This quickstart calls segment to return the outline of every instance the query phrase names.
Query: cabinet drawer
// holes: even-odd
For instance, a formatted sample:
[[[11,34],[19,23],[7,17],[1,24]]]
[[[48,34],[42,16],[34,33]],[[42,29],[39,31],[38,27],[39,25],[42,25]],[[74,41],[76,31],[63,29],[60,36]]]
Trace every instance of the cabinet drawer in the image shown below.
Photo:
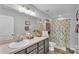
[[[28,54],[37,54],[37,49],[34,50]]]
[[[44,54],[44,49],[41,49],[39,52],[39,54]]]
[[[26,50],[22,50],[22,51],[17,52],[14,54],[26,54],[25,51]]]
[[[28,53],[34,49],[37,48],[37,44],[35,44],[27,48],[27,53]]]
[[[39,41],[39,46],[43,45],[43,41],[41,41],[40,43]]]
[[[41,45],[40,47],[39,45],[39,50],[45,47],[43,46],[45,45]]]

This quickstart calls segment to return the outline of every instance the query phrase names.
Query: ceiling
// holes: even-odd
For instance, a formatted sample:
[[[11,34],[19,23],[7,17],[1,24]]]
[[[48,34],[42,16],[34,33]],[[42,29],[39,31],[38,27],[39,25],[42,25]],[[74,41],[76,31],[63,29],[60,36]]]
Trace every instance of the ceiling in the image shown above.
[[[64,15],[70,13],[74,13],[75,11],[76,10],[77,10],[78,5],[76,4],[25,4],[23,5],[27,8],[29,8],[33,11],[37,10],[36,9],[43,12],[44,13],[49,15],[51,19],[52,18],[55,16],[60,15]],[[11,9],[12,7],[13,11],[14,9],[17,10],[17,6],[16,8],[17,5],[3,5],[5,6],[1,6],[6,9]],[[10,8],[4,7],[6,6],[10,7]]]
[[[35,7],[44,12],[50,16],[51,16],[54,15],[52,16],[57,15],[61,15],[67,13],[73,13],[77,7],[77,4],[33,4]]]

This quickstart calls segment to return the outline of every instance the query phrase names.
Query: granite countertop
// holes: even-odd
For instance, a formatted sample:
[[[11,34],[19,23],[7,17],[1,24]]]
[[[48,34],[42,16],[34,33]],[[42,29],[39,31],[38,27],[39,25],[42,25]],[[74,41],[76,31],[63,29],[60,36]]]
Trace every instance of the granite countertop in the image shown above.
[[[4,44],[0,45],[0,54],[12,54],[24,49],[34,44],[46,39],[47,38],[49,37],[34,37],[34,38],[30,40],[31,39],[25,39],[23,40],[29,43],[25,46],[21,48],[9,48],[9,44],[12,42]]]

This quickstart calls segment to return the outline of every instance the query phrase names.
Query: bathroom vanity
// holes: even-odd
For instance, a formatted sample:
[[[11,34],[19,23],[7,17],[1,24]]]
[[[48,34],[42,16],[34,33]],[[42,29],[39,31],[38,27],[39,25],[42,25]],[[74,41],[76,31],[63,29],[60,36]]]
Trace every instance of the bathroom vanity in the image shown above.
[[[9,45],[10,43],[0,45],[0,54],[45,54],[49,52],[49,41],[48,37],[33,37],[35,38],[28,40],[30,39],[23,39],[27,42],[29,43],[25,46],[20,48],[10,48]]]

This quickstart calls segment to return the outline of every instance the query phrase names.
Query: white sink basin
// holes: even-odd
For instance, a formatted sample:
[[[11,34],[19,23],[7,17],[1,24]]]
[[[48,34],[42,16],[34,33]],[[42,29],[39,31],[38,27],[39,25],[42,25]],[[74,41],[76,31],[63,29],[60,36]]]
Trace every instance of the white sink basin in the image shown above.
[[[9,48],[21,48],[27,45],[29,43],[25,41],[21,41],[19,42],[13,42],[9,44]]]

